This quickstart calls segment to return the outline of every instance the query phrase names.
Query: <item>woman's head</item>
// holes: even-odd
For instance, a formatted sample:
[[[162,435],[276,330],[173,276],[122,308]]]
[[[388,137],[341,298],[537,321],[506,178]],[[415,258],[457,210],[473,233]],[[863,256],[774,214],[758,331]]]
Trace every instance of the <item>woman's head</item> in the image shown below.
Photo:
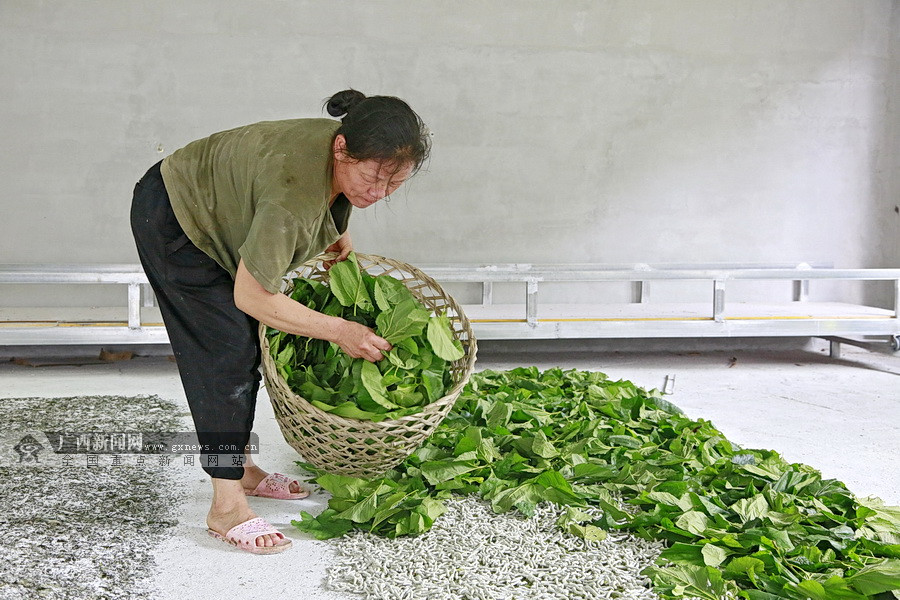
[[[365,207],[388,195],[418,170],[427,159],[430,151],[430,137],[420,117],[403,101],[398,98],[386,96],[367,97],[356,90],[345,90],[334,95],[325,104],[328,113],[335,117],[343,117],[333,140],[335,189],[346,195],[354,206]]]
[[[341,117],[341,125],[335,134],[345,136],[347,157],[357,160],[373,160],[398,164],[410,164],[416,172],[426,160],[430,150],[430,136],[420,117],[401,99],[389,96],[377,96],[367,97],[359,91],[348,89],[335,94],[324,104],[330,116]]]

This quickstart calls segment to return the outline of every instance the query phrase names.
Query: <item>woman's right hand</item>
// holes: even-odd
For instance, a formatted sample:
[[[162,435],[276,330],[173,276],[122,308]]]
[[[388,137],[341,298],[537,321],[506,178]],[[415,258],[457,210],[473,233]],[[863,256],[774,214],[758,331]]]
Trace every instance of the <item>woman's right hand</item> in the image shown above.
[[[361,324],[352,321],[342,320],[337,329],[336,339],[332,340],[340,346],[342,350],[353,358],[363,358],[371,362],[376,362],[384,358],[384,352],[391,350],[392,346],[387,340],[375,334],[373,330]]]
[[[313,310],[283,294],[274,294],[265,289],[249,272],[241,259],[236,275],[234,293],[235,305],[248,315],[269,326],[292,334],[326,340],[336,343],[349,355],[354,358],[363,358],[373,363],[383,359],[383,352],[389,351],[392,347],[388,341],[375,334],[373,330],[361,324],[333,316],[328,316]]]

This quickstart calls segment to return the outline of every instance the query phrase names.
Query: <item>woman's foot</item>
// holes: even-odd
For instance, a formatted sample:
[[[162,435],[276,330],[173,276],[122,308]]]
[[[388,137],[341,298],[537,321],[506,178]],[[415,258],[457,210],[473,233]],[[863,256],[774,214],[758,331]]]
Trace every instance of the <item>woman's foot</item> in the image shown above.
[[[244,466],[244,475],[240,482],[246,492],[253,492],[269,473],[252,464]],[[291,481],[288,487],[290,494],[298,494],[309,493],[301,487],[297,481]]]
[[[228,480],[213,478],[213,502],[207,517],[207,526],[224,537],[233,527],[257,517],[248,504],[240,482],[233,480]],[[257,547],[272,547],[280,544],[284,538],[276,534],[259,535],[255,541]]]

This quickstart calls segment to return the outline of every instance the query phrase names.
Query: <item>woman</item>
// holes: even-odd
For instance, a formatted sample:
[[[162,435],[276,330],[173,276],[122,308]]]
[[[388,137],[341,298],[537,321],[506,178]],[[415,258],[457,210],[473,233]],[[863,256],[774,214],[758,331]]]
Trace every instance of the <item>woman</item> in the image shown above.
[[[253,553],[275,553],[287,549],[292,542],[249,508],[246,495],[293,499],[308,496],[296,480],[263,471],[239,451],[247,447],[259,385],[261,354],[257,332],[259,322],[290,333],[332,341],[353,357],[376,361],[392,346],[364,325],[316,312],[279,293],[283,276],[324,250],[338,252],[341,261],[353,250],[347,226],[352,207],[366,208],[390,194],[419,169],[429,154],[429,137],[419,116],[401,99],[383,96],[367,97],[352,89],[335,94],[326,104],[329,115],[343,119],[299,119],[258,123],[218,133],[187,145],[151,168],[135,187],[131,221],[139,256],[161,309],[199,439],[202,467],[212,477],[213,499],[207,518],[209,534]],[[230,464],[218,464],[214,459],[234,454],[238,454]]]

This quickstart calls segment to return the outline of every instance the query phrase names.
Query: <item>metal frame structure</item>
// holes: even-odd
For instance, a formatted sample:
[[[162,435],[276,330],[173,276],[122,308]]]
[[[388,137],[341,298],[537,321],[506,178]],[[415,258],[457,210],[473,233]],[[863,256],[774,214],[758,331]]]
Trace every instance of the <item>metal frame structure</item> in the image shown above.
[[[482,308],[493,305],[493,283],[525,283],[525,297],[518,319],[479,319],[477,306],[468,311],[476,336],[485,339],[751,337],[822,337],[830,340],[832,356],[839,356],[839,343],[847,343],[875,351],[894,353],[900,350],[900,269],[837,269],[804,264],[797,265],[638,265],[624,266],[562,265],[422,266],[423,270],[440,282],[482,283]],[[634,302],[647,308],[638,316],[616,316],[616,305],[596,305],[591,316],[558,316],[561,305],[554,305],[556,316],[541,319],[538,300],[539,285],[554,282],[633,282]],[[809,302],[810,281],[891,281],[893,285],[893,309],[828,303],[829,313],[817,316],[808,310],[816,302]],[[753,306],[756,314],[750,317],[730,316],[726,308],[726,284],[733,281],[792,281],[794,302]],[[709,304],[689,317],[663,316],[661,305],[649,302],[649,289],[653,281],[705,281],[710,287]]]
[[[0,322],[0,345],[96,345],[123,344],[166,344],[170,342],[162,322],[149,324],[142,322],[141,307],[153,306],[154,300],[148,281],[140,265],[126,264],[16,265],[0,265],[0,284],[98,284],[123,285],[127,287],[127,322],[113,322],[82,320],[73,320],[62,322],[38,320]]]
[[[472,322],[477,339],[756,337],[822,337],[832,341],[832,355],[839,355],[839,343],[849,343],[878,351],[897,352],[900,348],[900,269],[837,269],[807,265],[638,265],[618,266],[588,265],[425,265],[420,268],[441,283],[473,283],[482,285],[482,304],[463,306]],[[6,319],[0,322],[0,345],[58,345],[163,344],[169,342],[163,324],[142,322],[142,307],[153,307],[153,297],[140,265],[100,265],[0,265],[0,284],[106,284],[127,286],[127,321],[112,322],[72,319],[66,321]],[[633,307],[638,304],[642,310],[640,316],[615,316],[614,304],[596,305],[589,314],[565,315],[566,305],[553,305],[554,317],[542,318],[540,310],[551,307],[539,304],[539,285],[554,282],[631,282],[634,287]],[[892,310],[854,305],[833,305],[830,313],[810,314],[809,285],[811,281],[893,281],[894,297]],[[793,281],[793,302],[757,307],[753,317],[729,316],[726,294],[728,281],[777,281]],[[654,312],[661,305],[649,302],[649,289],[653,281],[705,281],[710,287],[710,303],[690,317],[663,315]],[[501,283],[524,284],[524,302],[507,308],[516,313],[501,319],[479,314],[480,309],[493,306],[493,285]]]

